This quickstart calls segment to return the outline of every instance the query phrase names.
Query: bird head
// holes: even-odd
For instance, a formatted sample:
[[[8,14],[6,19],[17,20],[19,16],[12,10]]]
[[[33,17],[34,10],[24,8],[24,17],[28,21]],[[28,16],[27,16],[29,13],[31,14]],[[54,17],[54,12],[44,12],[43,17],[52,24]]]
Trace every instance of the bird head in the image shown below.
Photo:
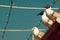
[[[37,27],[33,27],[32,30],[33,33],[36,37],[39,33],[39,29]]]

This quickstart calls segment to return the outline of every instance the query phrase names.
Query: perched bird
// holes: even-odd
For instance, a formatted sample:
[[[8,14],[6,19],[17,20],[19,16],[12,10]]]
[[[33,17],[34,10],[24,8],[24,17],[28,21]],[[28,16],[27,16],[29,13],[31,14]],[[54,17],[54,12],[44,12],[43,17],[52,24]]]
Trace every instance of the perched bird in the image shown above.
[[[36,27],[34,27],[33,26],[32,31],[35,37],[39,40],[43,37],[45,33],[41,31]]]
[[[50,5],[47,5],[43,8],[46,8],[45,12],[46,10],[46,14],[47,12],[49,15],[52,14],[54,12],[51,7]]]
[[[54,12],[50,6],[48,7],[45,7],[46,9],[45,13],[46,11],[46,16],[54,22],[57,21],[59,24],[60,22],[60,10],[59,8],[57,12]]]
[[[41,15],[42,19],[42,22],[49,27],[53,24],[53,21],[48,18],[45,11],[42,11],[37,15]]]
[[[34,35],[37,37],[39,33],[39,29],[37,27],[33,27],[32,30]]]
[[[53,21],[55,21],[55,17],[52,15],[54,15],[54,11],[52,10],[51,6],[47,5],[44,7],[46,8],[45,12],[47,17]]]

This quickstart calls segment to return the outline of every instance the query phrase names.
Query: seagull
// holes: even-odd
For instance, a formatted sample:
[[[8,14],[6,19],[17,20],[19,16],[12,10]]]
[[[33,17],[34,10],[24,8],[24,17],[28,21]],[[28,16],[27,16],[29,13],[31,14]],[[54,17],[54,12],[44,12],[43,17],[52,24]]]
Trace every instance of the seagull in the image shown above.
[[[36,36],[37,37],[39,33],[39,29],[37,27],[33,27],[32,29],[34,36]]]

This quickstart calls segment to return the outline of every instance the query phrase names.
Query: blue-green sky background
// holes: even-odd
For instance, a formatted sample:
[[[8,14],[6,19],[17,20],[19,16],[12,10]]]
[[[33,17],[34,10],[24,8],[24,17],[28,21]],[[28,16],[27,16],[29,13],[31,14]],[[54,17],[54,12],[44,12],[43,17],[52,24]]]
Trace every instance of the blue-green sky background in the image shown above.
[[[7,29],[21,29],[22,30],[27,29],[25,30],[30,29],[36,25],[38,25],[39,21],[40,23],[41,17],[36,15],[41,11],[43,10],[31,10],[19,9],[13,8],[11,14],[9,22]],[[30,7],[34,7],[41,8],[48,4],[51,4],[52,0],[13,0],[13,2],[14,4],[12,5],[17,6]],[[27,40],[28,36],[29,38],[30,32],[6,32],[5,37],[4,39],[7,40]],[[0,7],[0,29],[3,29],[7,20],[7,16],[9,12],[9,8]],[[0,5],[10,5],[11,0],[0,0]],[[60,0],[58,0],[54,6],[54,7],[59,8],[60,6]],[[42,22],[40,27],[39,25],[39,28],[43,28],[46,29],[48,28],[44,25],[43,24]],[[1,33],[0,31],[0,40],[1,40],[2,31]],[[46,31],[45,29],[44,32]]]

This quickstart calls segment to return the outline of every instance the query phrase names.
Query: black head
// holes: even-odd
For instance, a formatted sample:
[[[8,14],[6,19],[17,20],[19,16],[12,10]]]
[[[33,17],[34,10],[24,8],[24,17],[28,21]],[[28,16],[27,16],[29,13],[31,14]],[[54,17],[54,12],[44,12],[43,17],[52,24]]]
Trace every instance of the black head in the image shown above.
[[[36,15],[41,15],[41,17],[44,13],[44,11],[42,11],[38,14]]]

